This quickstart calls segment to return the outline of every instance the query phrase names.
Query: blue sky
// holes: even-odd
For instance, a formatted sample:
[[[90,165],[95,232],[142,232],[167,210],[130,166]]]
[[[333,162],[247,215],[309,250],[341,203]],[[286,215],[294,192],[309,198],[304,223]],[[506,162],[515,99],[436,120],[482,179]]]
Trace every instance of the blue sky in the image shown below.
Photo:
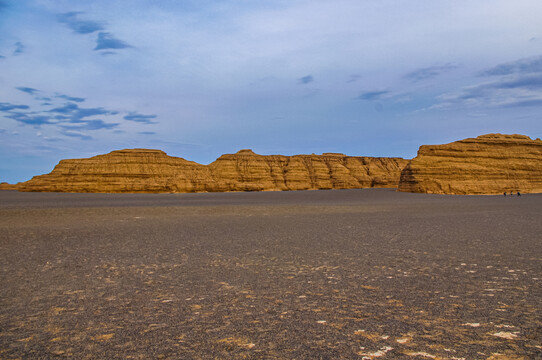
[[[60,159],[87,157],[118,149],[139,147],[161,149],[169,154],[202,163],[210,163],[220,155],[248,147],[261,154],[286,154],[341,152],[350,155],[415,157],[419,145],[444,143],[491,132],[516,133],[542,138],[542,2],[538,0],[413,1],[399,0],[223,0],[154,1],[0,0],[0,181],[17,182],[51,171]]]

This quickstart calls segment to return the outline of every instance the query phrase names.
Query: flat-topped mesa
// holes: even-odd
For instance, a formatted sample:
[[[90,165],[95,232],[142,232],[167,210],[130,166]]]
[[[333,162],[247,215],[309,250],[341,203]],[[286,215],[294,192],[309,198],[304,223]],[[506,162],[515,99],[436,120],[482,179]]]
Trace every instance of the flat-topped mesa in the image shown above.
[[[258,155],[254,153],[253,150],[249,149],[242,149],[240,150],[235,154],[240,155]]]
[[[511,135],[506,134],[493,133],[489,134],[481,135],[474,139],[475,140],[481,141],[486,140],[502,140],[507,141],[505,140],[515,141],[519,140],[532,141],[532,140],[529,136],[517,134],[509,134]],[[463,140],[465,141],[472,140],[470,139],[471,138]]]
[[[396,158],[351,157],[341,154],[305,155],[286,156],[280,155],[258,155],[251,150],[245,149],[233,154],[225,154],[209,165],[202,165],[180,158],[172,157],[159,150],[127,149],[85,159],[62,160],[50,174],[37,176],[17,187],[21,191],[97,192],[211,192],[234,191],[266,191],[320,189],[342,189],[376,187],[397,187],[401,170],[407,164],[407,160]]]
[[[542,192],[542,143],[540,139],[532,140],[529,136],[521,135],[489,134],[441,145],[425,145],[420,147],[417,155],[403,170],[400,178],[399,191],[442,194],[502,194],[509,191],[528,193],[535,193]]]
[[[51,173],[35,177],[19,186],[18,190],[25,191],[78,192],[165,192],[170,191],[172,179],[178,175],[179,169],[183,169],[182,173],[189,173],[196,178],[206,171],[204,166],[184,159],[170,156],[160,150],[138,149],[126,149],[114,151],[104,155],[98,155],[90,158],[62,160],[55,167]],[[183,178],[178,178],[176,182],[182,182]]]
[[[407,160],[395,158],[350,157],[342,154],[302,155],[287,156],[281,155],[259,155],[249,150],[242,150],[237,153],[223,155],[209,165],[216,187],[215,191],[260,191],[295,190],[342,189],[378,187],[397,187],[401,169],[406,165]]]

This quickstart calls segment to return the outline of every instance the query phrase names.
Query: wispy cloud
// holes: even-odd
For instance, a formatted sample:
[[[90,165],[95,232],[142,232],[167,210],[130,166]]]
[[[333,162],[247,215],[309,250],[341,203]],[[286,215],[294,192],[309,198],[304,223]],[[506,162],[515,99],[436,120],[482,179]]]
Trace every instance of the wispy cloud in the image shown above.
[[[353,74],[349,76],[347,81],[345,82],[350,83],[356,82],[362,77],[359,74]]]
[[[542,74],[537,74],[511,78],[507,76],[497,80],[463,88],[459,92],[445,94],[439,97],[440,103],[432,107],[437,108],[456,106],[476,107],[480,106],[499,107],[529,107],[541,105],[542,95]]]
[[[33,88],[27,87],[16,87],[17,90],[27,93],[31,95],[35,95],[39,90]]]
[[[448,63],[444,65],[434,66],[422,68],[417,69],[412,72],[408,73],[405,77],[406,78],[413,81],[419,81],[431,79],[436,77],[444,73],[446,73],[458,68],[457,64]]]
[[[0,102],[0,113],[4,118],[13,120],[22,125],[27,125],[38,128],[44,125],[52,126],[58,130],[60,134],[71,137],[78,137],[82,139],[89,139],[88,131],[104,130],[121,131],[117,128],[122,124],[118,116],[121,112],[100,107],[80,107],[80,103],[84,102],[85,98],[71,96],[56,92],[53,96],[32,87],[16,87],[16,89],[32,96],[34,100],[40,101],[41,105],[33,106],[22,104],[15,104],[8,102]],[[136,122],[146,124],[156,124],[157,115],[147,115],[132,111],[128,112],[122,111],[123,115],[122,119],[128,122]],[[60,103],[61,100],[68,100],[68,102]]]
[[[5,117],[16,121],[22,124],[28,125],[39,126],[49,124],[55,124],[55,121],[49,116],[32,113],[12,112],[5,116]]]
[[[46,111],[49,113],[61,114],[57,118],[68,120],[73,123],[85,122],[84,118],[101,115],[115,115],[119,113],[116,111],[112,111],[105,109],[101,107],[93,108],[79,108],[78,104],[72,103],[67,103],[63,106],[59,107]]]
[[[59,94],[58,94],[54,97],[58,98],[63,99],[70,101],[77,102],[84,102],[85,100],[85,98],[76,97],[72,97],[67,95]],[[45,100],[44,98],[43,100]]]
[[[156,122],[151,120],[157,118],[157,115],[145,115],[131,112],[129,115],[124,116],[125,121],[126,120],[143,123],[148,124],[155,124]]]
[[[358,98],[358,99],[363,100],[378,100],[389,93],[389,91],[385,90],[381,90],[383,91],[370,91],[362,93]]]
[[[13,55],[16,56],[20,55],[20,54],[24,53],[25,47],[23,43],[19,41],[15,43],[15,50],[13,51]]]
[[[488,87],[491,87],[499,89],[515,89],[519,88],[533,90],[542,89],[542,74],[533,75],[523,76],[517,78],[511,79],[505,79],[488,85]]]
[[[110,129],[115,128],[121,124],[117,123],[106,123],[102,120],[98,119],[89,120],[81,121],[76,124],[65,124],[61,125],[64,129],[73,130],[93,130]]]
[[[114,38],[112,34],[108,32],[100,32],[98,35],[97,44],[94,50],[115,49],[119,49],[130,48],[131,46],[125,42],[121,40]]]
[[[99,22],[79,19],[79,15],[84,14],[81,12],[69,12],[67,13],[59,14],[57,17],[58,21],[65,24],[72,29],[75,33],[82,34],[88,34],[105,29]]]
[[[508,104],[504,104],[503,107],[535,107],[542,106],[542,97],[541,99],[523,100],[518,101],[509,103]]]
[[[480,76],[497,76],[517,74],[525,74],[542,72],[542,56],[522,59],[516,61],[498,65],[494,67],[484,71],[480,73]]]
[[[0,55],[0,60],[3,59],[5,59],[5,56]]]
[[[148,131],[144,131],[142,132],[138,132],[138,134],[143,135],[155,135],[156,133],[157,132]]]
[[[80,131],[74,130],[65,130],[61,131],[61,133],[62,135],[70,137],[74,137],[79,138],[83,140],[91,140],[92,138],[92,137],[85,133]]]
[[[308,84],[314,81],[314,77],[312,75],[309,75],[302,77],[298,79],[298,84]]]
[[[29,106],[27,105],[17,105],[9,103],[2,103],[4,102],[0,103],[0,111],[6,112],[14,110],[24,110],[29,109]]]
[[[126,42],[116,38],[109,32],[103,31],[106,30],[104,25],[97,21],[79,19],[83,12],[69,12],[57,15],[57,20],[61,23],[65,24],[75,32],[73,33],[85,35],[98,32],[95,50],[122,49],[133,47]],[[110,51],[102,51],[101,55],[111,55],[117,53]]]
[[[465,87],[457,91],[444,94],[438,97],[439,102],[428,109],[442,108],[465,107],[535,107],[542,106],[542,56],[529,58],[521,59],[507,63],[497,65],[479,73],[479,77],[486,78],[487,81],[477,84]]]

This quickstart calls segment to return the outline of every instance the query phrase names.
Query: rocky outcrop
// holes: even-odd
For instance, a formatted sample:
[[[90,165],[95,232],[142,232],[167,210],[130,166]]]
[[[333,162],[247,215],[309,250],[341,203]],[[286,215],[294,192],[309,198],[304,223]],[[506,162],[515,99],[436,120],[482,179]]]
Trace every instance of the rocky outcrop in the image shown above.
[[[183,188],[190,189],[189,184],[197,184],[199,179],[209,178],[205,166],[180,158],[168,156],[165,152],[158,150],[138,149],[117,150],[105,155],[100,155],[85,159],[77,159],[61,160],[49,174],[34,177],[30,180],[19,185],[18,190],[23,191],[79,192],[162,192],[169,191],[175,179]]]
[[[50,174],[37,176],[17,187],[21,191],[92,192],[199,192],[254,191],[367,188],[372,187],[397,187],[401,170],[406,165],[407,159],[395,158],[350,157],[342,154],[326,153],[319,155],[299,155],[293,156],[271,155],[266,156],[256,154],[250,150],[242,150],[235,154],[223,155],[210,165],[203,165],[180,158],[169,156],[161,150],[127,149],[85,159],[62,160]]]
[[[1,182],[0,185],[0,190],[17,190],[18,186],[17,184],[10,184],[6,182]]]
[[[410,161],[401,174],[398,190],[408,192],[446,194],[502,194],[509,191],[528,193],[542,192],[542,143],[540,139],[532,140],[529,136],[515,135],[488,134],[443,145],[427,145],[421,146],[416,157]]]

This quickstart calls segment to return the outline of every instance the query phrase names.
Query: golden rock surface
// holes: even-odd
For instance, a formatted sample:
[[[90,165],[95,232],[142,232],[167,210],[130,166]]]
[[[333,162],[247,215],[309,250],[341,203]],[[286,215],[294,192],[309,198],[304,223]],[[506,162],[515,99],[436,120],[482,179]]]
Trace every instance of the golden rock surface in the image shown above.
[[[18,185],[16,184],[10,184],[6,182],[1,182],[0,185],[0,190],[17,190]]]
[[[425,145],[420,147],[417,156],[408,163],[401,174],[398,190],[405,192],[444,194],[501,194],[505,192],[538,193],[542,192],[542,143],[540,139],[532,140],[529,136],[519,135],[488,134],[442,145]]]
[[[148,193],[167,192],[214,192],[237,191],[261,191],[362,188],[377,187],[397,187],[400,173],[408,161],[401,158],[350,157],[342,154],[328,153],[321,155],[297,155],[293,156],[273,155],[259,155],[249,150],[241,150],[235,154],[223,155],[210,165],[203,165],[177,157],[172,157],[159,150],[137,149],[126,149],[84,159],[61,160],[50,174],[37,176],[17,186],[19,191],[78,192],[144,192]]]

